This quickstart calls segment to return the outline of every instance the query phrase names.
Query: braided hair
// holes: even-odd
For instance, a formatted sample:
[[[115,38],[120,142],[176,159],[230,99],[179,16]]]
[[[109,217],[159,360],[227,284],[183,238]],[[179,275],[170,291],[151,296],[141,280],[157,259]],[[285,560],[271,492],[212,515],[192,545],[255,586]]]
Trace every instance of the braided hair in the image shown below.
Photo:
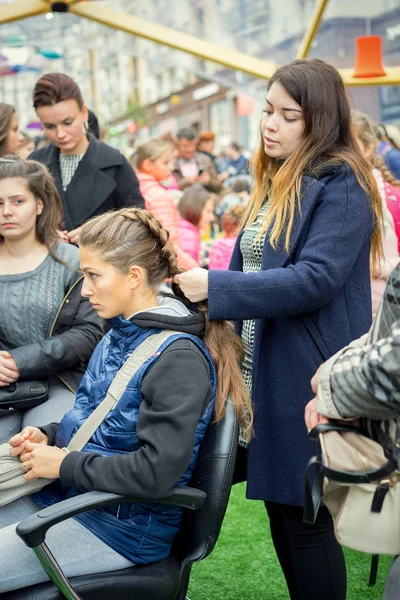
[[[400,188],[400,181],[395,177],[387,166],[384,160],[381,156],[377,156],[375,160],[375,166],[381,173],[385,182],[389,183],[394,186]]]
[[[176,255],[168,231],[162,227],[161,223],[149,211],[132,207],[106,213],[90,220],[83,227],[80,234],[80,245],[91,247],[100,251],[104,260],[112,265],[123,273],[128,273],[129,269],[133,264],[143,267],[147,272],[148,280],[150,287],[156,287],[160,285],[167,279],[173,278],[179,271]]]

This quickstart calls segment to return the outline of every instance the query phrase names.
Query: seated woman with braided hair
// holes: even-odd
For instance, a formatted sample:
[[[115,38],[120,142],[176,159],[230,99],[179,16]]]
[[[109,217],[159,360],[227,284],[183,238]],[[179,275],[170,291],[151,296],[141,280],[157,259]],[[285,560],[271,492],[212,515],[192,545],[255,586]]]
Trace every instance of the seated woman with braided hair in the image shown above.
[[[85,224],[80,235],[80,260],[84,278],[82,291],[101,317],[108,320],[112,328],[96,347],[78,391],[75,404],[59,424],[53,423],[39,428],[27,427],[10,440],[11,454],[20,457],[27,481],[42,477],[57,480],[32,496],[21,498],[0,508],[0,546],[3,550],[0,574],[0,593],[42,582],[49,579],[35,556],[15,534],[16,522],[39,510],[69,497],[92,490],[99,490],[138,497],[163,498],[177,485],[187,485],[195,465],[199,445],[212,418],[219,420],[223,416],[226,397],[230,394],[240,420],[249,435],[251,430],[251,405],[244,388],[239,367],[241,344],[228,322],[208,322],[205,306],[190,305],[172,295],[158,293],[162,283],[178,273],[176,256],[167,232],[149,211],[127,208],[94,218]],[[48,532],[48,545],[67,577],[126,568],[158,561],[168,556],[172,541],[180,526],[181,510],[171,506],[141,503],[104,508],[77,516],[72,520],[57,525]],[[142,366],[131,379],[117,404],[81,452],[63,450],[77,430],[104,398],[119,369],[144,339],[161,330],[170,330],[174,332]]]

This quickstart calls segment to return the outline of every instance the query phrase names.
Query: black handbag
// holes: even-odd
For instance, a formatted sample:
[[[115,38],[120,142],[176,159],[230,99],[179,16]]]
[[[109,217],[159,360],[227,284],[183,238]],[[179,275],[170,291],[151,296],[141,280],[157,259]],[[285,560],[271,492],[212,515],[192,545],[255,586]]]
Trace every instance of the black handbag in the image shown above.
[[[48,400],[48,380],[23,381],[19,380],[4,387],[0,387],[0,409],[10,410],[27,409],[32,408],[41,404]],[[9,350],[17,347],[0,336],[0,343],[1,349]]]
[[[47,380],[39,380],[37,381],[19,381],[10,384],[4,387],[0,387],[0,409],[15,409],[27,409],[32,408],[41,404],[48,400],[48,384]]]

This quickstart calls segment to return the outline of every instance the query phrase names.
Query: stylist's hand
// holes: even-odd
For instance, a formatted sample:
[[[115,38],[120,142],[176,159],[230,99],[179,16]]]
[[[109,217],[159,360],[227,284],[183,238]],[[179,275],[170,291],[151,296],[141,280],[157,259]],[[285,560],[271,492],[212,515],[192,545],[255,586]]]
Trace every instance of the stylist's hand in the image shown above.
[[[62,242],[66,242],[67,243],[69,242],[68,235],[68,231],[66,230],[60,231],[62,230],[57,230],[57,233]]]
[[[24,479],[28,481],[32,481],[40,477],[54,479],[59,477],[61,464],[67,454],[61,449],[57,447],[38,444],[35,444],[31,442],[26,442],[25,447],[27,452],[21,458],[22,463],[21,468],[25,474]]]
[[[23,456],[27,451],[25,448],[27,442],[38,444],[47,445],[48,443],[48,436],[42,432],[38,427],[29,426],[24,428],[21,432],[12,437],[8,442],[11,447],[10,452],[10,456],[16,457],[20,456],[21,461]]]
[[[67,233],[67,238],[70,243],[78,245],[79,243],[79,238],[82,228],[83,227],[79,227]]]
[[[318,413],[317,410],[318,397],[313,398],[306,406],[305,411],[305,422],[306,426],[309,431],[311,430],[319,424],[326,423],[330,422],[328,418]]]
[[[20,377],[19,370],[16,363],[14,359],[10,353],[6,351],[0,351],[0,387],[5,387],[11,383],[15,383]]]
[[[185,296],[192,302],[196,303],[208,299],[208,271],[197,266],[196,268],[181,274],[174,276],[174,282],[178,284]]]

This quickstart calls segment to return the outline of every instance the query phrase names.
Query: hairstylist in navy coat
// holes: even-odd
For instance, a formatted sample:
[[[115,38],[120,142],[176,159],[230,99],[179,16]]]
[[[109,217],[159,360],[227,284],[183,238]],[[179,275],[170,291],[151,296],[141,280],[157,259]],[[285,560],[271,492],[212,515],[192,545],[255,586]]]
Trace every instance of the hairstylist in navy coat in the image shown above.
[[[247,498],[266,501],[273,541],[293,600],[345,600],[346,576],[343,555],[333,535],[332,521],[325,508],[314,526],[302,524],[304,471],[312,450],[304,424],[304,408],[312,396],[310,381],[319,365],[350,341],[366,332],[371,322],[370,263],[371,241],[374,255],[380,244],[380,201],[367,165],[361,156],[351,129],[350,110],[341,79],[335,69],[318,60],[295,62],[278,70],[269,82],[267,105],[261,128],[261,145],[253,164],[256,185],[247,213],[246,225],[236,244],[229,271],[207,271],[195,269],[175,278],[186,296],[194,301],[208,297],[209,318],[235,320],[240,331],[245,320],[255,320],[254,341],[252,356],[252,398],[255,410],[254,435],[248,450],[247,475]],[[259,272],[251,272],[243,257],[250,225],[255,227],[266,197],[268,210],[261,217],[258,233],[266,232]],[[284,220],[280,230],[275,228],[285,204],[293,218],[293,227]],[[285,248],[287,231],[291,240]],[[300,196],[294,195],[294,189],[301,189]]]

